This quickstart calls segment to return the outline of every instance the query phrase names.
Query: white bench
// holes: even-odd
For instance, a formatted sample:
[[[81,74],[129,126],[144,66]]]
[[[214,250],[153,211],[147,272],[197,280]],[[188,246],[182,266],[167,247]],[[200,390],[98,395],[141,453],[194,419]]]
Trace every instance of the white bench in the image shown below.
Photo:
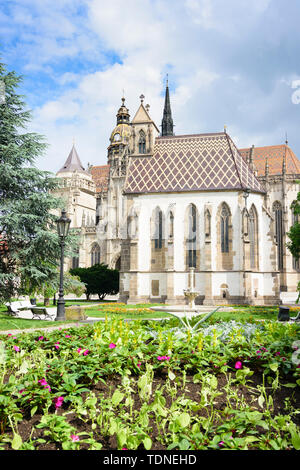
[[[7,308],[9,313],[13,316],[17,316],[20,311],[25,310],[29,310],[33,307],[30,301],[29,301],[23,300],[25,301],[16,301],[8,303],[5,304]]]

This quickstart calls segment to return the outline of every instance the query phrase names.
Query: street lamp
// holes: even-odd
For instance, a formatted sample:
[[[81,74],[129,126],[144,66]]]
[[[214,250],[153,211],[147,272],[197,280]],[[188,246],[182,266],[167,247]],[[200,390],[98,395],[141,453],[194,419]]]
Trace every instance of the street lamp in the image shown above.
[[[68,234],[71,221],[66,215],[66,211],[62,209],[61,217],[57,221],[57,230],[60,240],[61,251],[60,268],[60,278],[59,293],[59,297],[57,303],[57,315],[55,319],[57,321],[61,321],[65,320],[65,305],[63,287],[63,281],[64,259],[64,255],[65,239]]]

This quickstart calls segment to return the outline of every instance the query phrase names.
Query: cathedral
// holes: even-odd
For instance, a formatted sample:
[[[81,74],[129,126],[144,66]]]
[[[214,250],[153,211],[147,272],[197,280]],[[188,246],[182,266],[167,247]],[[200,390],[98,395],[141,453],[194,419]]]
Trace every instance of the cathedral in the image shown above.
[[[117,113],[116,126],[110,135],[106,165],[84,167],[74,145],[64,165],[57,173],[60,183],[55,193],[65,199],[67,213],[71,220],[71,227],[80,229],[81,235],[77,255],[67,261],[66,268],[87,267],[101,262],[120,271],[120,285],[119,300],[128,303],[160,302],[170,304],[186,304],[184,291],[193,285],[197,293],[196,304],[212,305],[221,304],[279,304],[281,292],[295,292],[300,278],[299,260],[292,257],[286,246],[288,229],[296,221],[291,206],[299,190],[300,162],[288,144],[238,149],[225,127],[223,132],[187,135],[174,135],[168,83],[167,82],[161,130],[150,117],[150,106],[144,103],[145,96],[141,95],[139,107],[131,121],[124,97]]]

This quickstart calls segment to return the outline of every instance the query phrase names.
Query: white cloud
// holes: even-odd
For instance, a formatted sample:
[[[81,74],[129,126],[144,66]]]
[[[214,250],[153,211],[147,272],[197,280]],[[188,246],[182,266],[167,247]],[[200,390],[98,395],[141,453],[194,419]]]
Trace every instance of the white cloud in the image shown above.
[[[259,89],[257,85],[263,74],[251,79],[248,75],[247,49],[240,45],[243,38],[250,37],[246,46],[251,47],[252,31],[264,17],[272,0],[227,0],[171,0],[64,0],[54,3],[49,0],[23,0],[22,9],[30,9],[25,21],[28,25],[32,14],[35,26],[23,30],[21,35],[25,41],[24,52],[28,58],[26,70],[48,70],[49,75],[60,85],[61,94],[35,109],[32,128],[46,136],[50,146],[44,159],[38,162],[41,167],[55,172],[62,166],[71,148],[73,136],[83,164],[105,164],[109,136],[116,122],[116,116],[124,89],[127,104],[132,118],[139,105],[139,97],[142,92],[145,96],[145,102],[150,104],[150,114],[158,126],[161,124],[165,75],[168,70],[171,90],[171,103],[176,133],[207,132],[221,131],[226,123],[242,147],[275,136],[279,125],[274,127],[274,132],[255,129],[255,123],[266,121],[274,114],[272,106],[279,96],[278,88],[272,94]],[[93,70],[56,68],[65,59],[76,61],[80,57],[94,61]],[[15,10],[15,21],[20,24],[20,11]],[[77,14],[77,7],[84,7],[86,14]],[[252,52],[255,59],[258,52]]]

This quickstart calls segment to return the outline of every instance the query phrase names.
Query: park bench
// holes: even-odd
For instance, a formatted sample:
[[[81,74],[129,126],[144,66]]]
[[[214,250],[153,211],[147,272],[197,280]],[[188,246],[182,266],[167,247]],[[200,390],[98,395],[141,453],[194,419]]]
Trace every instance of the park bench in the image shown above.
[[[9,314],[13,316],[17,316],[21,310],[30,310],[32,306],[31,302],[29,301],[24,300],[22,301],[16,301],[8,303],[5,304],[8,310]]]
[[[32,305],[30,309],[33,315],[32,319],[37,319],[41,320],[42,319],[49,320],[53,320],[53,316],[48,312],[47,308],[43,307],[32,307]]]

